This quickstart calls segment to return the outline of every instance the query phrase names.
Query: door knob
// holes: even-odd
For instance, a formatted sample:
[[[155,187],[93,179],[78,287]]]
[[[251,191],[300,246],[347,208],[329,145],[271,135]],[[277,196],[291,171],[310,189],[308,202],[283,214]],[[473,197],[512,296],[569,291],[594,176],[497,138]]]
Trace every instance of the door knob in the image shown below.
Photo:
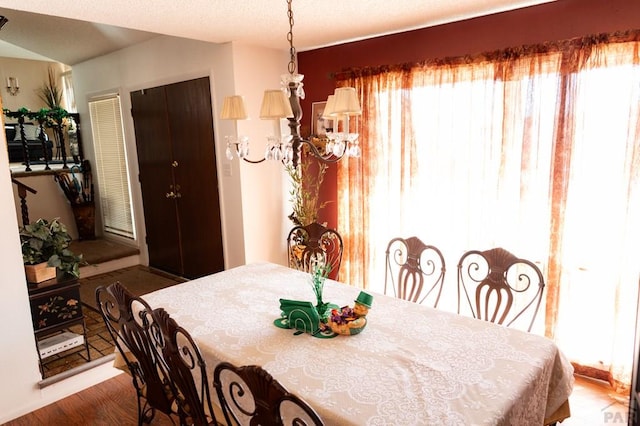
[[[178,167],[178,162],[174,160],[171,164],[173,168],[174,166],[174,168]]]

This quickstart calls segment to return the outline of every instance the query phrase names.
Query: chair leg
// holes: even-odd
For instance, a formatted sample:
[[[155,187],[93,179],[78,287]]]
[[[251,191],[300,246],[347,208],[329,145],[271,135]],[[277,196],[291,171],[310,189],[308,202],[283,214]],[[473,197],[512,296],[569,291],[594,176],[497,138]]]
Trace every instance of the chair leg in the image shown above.
[[[151,424],[152,421],[155,415],[155,409],[149,405],[146,401],[142,402],[143,397],[140,395],[138,395],[138,426],[142,426],[145,424]]]
[[[138,422],[138,426],[143,426],[144,422],[143,417],[142,405],[141,396],[139,395],[137,395],[137,402]]]

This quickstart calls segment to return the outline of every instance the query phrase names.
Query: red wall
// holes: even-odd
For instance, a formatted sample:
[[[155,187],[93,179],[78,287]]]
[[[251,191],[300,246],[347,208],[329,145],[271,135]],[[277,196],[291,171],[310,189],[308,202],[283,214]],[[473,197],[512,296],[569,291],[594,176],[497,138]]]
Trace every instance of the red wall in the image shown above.
[[[331,75],[344,69],[421,61],[427,59],[466,55],[510,47],[578,37],[586,35],[640,28],[640,0],[557,0],[550,3],[429,28],[298,53],[298,69],[304,76],[306,97],[302,102],[304,127],[308,126],[312,102],[324,101],[333,92],[334,84]],[[336,165],[330,165],[323,186],[325,200],[336,201]],[[320,214],[320,222],[327,221],[330,227],[340,228],[337,224],[336,202],[331,202]]]

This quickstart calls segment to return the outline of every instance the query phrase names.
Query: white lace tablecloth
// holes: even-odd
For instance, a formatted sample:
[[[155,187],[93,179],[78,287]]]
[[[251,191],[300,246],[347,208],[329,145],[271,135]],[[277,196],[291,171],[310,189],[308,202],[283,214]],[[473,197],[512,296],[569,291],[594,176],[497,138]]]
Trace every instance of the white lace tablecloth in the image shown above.
[[[573,385],[573,368],[553,342],[546,338],[373,293],[374,299],[366,329],[358,335],[322,339],[275,327],[272,322],[280,315],[279,298],[316,302],[307,274],[274,264],[262,263],[242,266],[154,292],[142,297],[153,307],[164,307],[178,323],[190,331],[205,356],[210,376],[217,363],[224,360],[237,365],[257,364],[262,366],[288,389],[307,401],[329,425],[540,425],[567,400]],[[327,279],[323,301],[352,306],[360,290]]]

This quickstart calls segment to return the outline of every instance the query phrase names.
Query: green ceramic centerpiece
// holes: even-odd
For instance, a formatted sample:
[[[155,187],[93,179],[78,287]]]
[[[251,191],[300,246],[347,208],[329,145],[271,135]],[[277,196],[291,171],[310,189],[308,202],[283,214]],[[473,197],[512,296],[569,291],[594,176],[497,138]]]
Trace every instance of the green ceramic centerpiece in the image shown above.
[[[316,302],[315,306],[310,301],[301,301],[285,299],[280,299],[281,317],[274,321],[274,325],[281,328],[295,329],[297,334],[307,333],[317,337],[334,337],[337,335],[332,332],[327,324],[327,322],[332,310],[338,308],[338,306],[324,301],[323,296],[324,284],[331,268],[323,263],[318,263],[312,269],[310,276],[310,283],[315,296]]]
[[[331,268],[329,265],[323,264],[317,264],[312,268],[311,277],[311,283],[316,299],[316,303],[315,307],[319,317],[322,322],[326,322],[327,319],[331,311],[330,304],[323,301],[323,293],[325,280],[330,272]]]

